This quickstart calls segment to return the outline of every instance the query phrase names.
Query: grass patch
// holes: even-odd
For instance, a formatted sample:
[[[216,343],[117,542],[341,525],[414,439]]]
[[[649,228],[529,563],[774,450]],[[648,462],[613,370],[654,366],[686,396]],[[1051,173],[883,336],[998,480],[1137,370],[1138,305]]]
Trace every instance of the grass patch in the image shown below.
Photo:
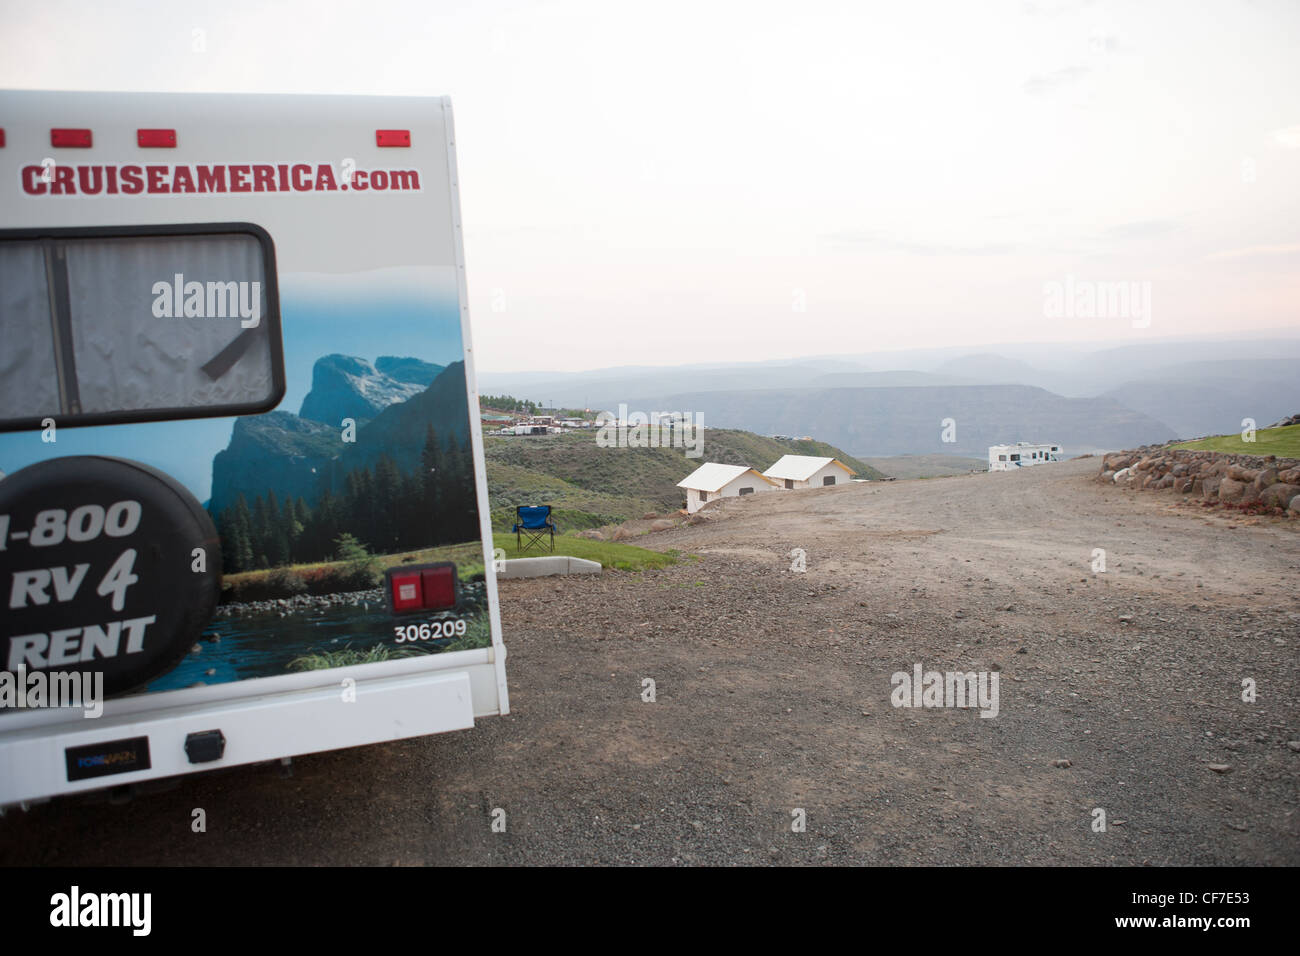
[[[597,561],[606,569],[638,571],[647,569],[665,567],[673,564],[679,559],[675,555],[658,552],[617,542],[608,542],[561,535],[556,537],[554,554]],[[546,556],[550,556],[552,552],[534,549],[521,552],[517,550],[515,536],[499,536],[495,537],[495,547],[505,549],[507,559]]]
[[[494,530],[507,530],[514,522],[516,505],[551,504],[555,519],[563,530],[579,530],[623,521],[651,511],[663,510],[663,505],[655,500],[635,494],[611,494],[582,487],[562,477],[519,464],[488,458],[487,473]],[[547,442],[546,435],[515,440],[514,446],[493,449],[496,454],[511,454],[525,463],[529,452],[540,451],[544,454],[555,450],[550,445],[528,444],[523,442]],[[591,453],[587,445],[568,436],[552,436],[570,439],[558,447],[570,453]],[[681,495],[674,489],[673,501]],[[632,485],[630,475],[625,484]]]
[[[301,671],[317,670],[379,662],[407,657],[420,656],[421,652],[415,648],[399,648],[380,643],[369,649],[355,649],[350,644],[341,649],[320,652],[296,658],[290,661],[288,666],[290,670]]]
[[[449,652],[486,647],[491,644],[490,618],[485,611],[469,621],[467,632],[464,636],[455,639],[443,648],[443,652]]]
[[[1233,454],[1256,456],[1275,455],[1280,458],[1300,458],[1300,425],[1291,425],[1278,428],[1257,430],[1255,442],[1243,442],[1239,434],[1220,436],[1174,444],[1169,447],[1180,449],[1212,451]]]

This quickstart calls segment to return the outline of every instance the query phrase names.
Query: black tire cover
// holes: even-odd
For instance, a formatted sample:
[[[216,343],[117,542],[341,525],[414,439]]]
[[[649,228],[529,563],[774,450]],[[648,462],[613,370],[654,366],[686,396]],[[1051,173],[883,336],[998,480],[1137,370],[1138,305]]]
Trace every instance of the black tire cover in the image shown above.
[[[133,690],[174,667],[187,653],[211,619],[220,593],[221,546],[211,518],[187,488],[163,472],[138,462],[104,456],[68,456],[29,465],[0,481],[0,607],[0,671],[103,672],[105,697]],[[196,571],[195,549],[203,549],[203,569]]]

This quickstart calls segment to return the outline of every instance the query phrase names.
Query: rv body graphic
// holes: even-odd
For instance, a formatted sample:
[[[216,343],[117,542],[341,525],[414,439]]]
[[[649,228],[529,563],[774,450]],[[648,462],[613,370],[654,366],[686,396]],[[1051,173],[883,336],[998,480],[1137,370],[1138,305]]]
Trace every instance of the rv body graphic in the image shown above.
[[[36,92],[0,92],[0,342],[0,664],[6,671],[101,674],[107,700],[94,720],[67,708],[0,708],[0,807],[105,786],[463,728],[509,710],[468,311],[451,106],[446,98]]]

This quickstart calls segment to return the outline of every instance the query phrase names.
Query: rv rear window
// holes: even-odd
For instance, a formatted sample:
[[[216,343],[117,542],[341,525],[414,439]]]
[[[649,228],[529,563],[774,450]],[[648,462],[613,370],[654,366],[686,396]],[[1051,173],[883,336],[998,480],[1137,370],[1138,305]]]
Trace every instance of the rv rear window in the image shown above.
[[[0,378],[0,431],[40,428],[47,417],[65,426],[247,414],[272,409],[285,391],[273,247],[265,231],[243,224],[229,225],[0,232]]]

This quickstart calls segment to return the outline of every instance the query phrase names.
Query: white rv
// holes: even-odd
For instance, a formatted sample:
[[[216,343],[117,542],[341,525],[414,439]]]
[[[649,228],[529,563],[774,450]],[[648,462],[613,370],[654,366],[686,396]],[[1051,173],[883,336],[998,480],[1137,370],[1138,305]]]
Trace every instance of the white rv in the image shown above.
[[[1006,471],[1060,460],[1061,447],[1057,444],[1019,442],[1012,444],[990,446],[988,453],[989,471]]]
[[[445,98],[2,92],[0,107],[0,601],[0,808],[61,794],[474,726],[475,718],[507,713],[508,703],[468,311],[451,106]],[[482,553],[462,567],[438,557],[440,548],[470,542]]]

